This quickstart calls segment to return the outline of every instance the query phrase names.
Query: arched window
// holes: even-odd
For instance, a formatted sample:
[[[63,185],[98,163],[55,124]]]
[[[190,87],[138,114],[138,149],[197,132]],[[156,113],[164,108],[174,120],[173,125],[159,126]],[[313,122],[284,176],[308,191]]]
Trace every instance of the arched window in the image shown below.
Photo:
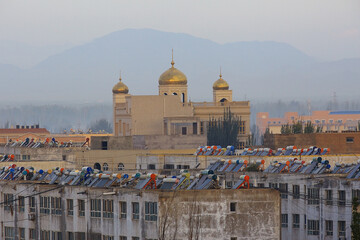
[[[172,95],[176,95],[178,94],[174,92]]]
[[[101,165],[99,163],[95,163],[94,165],[94,169],[101,170]]]
[[[219,101],[222,102],[226,102],[229,101],[225,98],[223,98]]]
[[[165,93],[164,93],[165,96],[169,94]]]
[[[123,163],[119,163],[118,166],[118,171],[120,171],[124,170],[124,164]]]
[[[185,101],[185,94],[183,92],[181,95],[181,100],[183,104]]]
[[[109,167],[107,163],[104,163],[103,166],[103,171],[108,171],[109,169]]]

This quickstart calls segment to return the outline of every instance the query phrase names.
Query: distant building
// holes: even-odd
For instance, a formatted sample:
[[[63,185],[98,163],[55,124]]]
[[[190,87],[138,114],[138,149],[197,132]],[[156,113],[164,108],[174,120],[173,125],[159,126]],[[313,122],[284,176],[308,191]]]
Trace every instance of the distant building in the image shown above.
[[[130,95],[128,87],[123,83],[122,78],[113,88],[113,102],[114,136],[138,136],[159,135],[164,136],[169,135],[180,136],[191,135],[189,136],[202,135],[206,135],[207,127],[210,117],[218,118],[222,117],[226,108],[230,107],[232,113],[241,118],[239,135],[238,136],[240,144],[236,147],[243,148],[250,133],[250,105],[249,101],[233,101],[232,96],[232,90],[229,89],[229,84],[223,79],[221,73],[218,80],[213,83],[213,102],[188,102],[187,79],[184,73],[174,67],[174,61],[171,61],[171,67],[160,76],[159,81],[159,95],[146,95],[142,96]]]
[[[270,132],[275,134],[281,132],[281,126],[285,124],[291,124],[295,122],[301,121],[304,126],[307,122],[311,122],[315,127],[322,127],[322,132],[329,131],[334,131],[338,132],[350,130],[351,131],[356,130],[360,121],[360,111],[313,111],[311,115],[300,115],[296,112],[286,112],[283,118],[270,118],[268,112],[260,112],[256,114],[256,124],[259,130],[262,135],[268,127]]]

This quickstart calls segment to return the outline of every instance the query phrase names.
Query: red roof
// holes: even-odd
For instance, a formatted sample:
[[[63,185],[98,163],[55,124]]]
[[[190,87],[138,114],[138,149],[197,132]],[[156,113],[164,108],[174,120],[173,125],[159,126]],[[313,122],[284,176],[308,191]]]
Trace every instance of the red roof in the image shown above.
[[[50,134],[50,132],[45,128],[40,128],[18,129],[9,128],[7,129],[0,129],[0,134],[24,134],[28,133],[41,134]]]

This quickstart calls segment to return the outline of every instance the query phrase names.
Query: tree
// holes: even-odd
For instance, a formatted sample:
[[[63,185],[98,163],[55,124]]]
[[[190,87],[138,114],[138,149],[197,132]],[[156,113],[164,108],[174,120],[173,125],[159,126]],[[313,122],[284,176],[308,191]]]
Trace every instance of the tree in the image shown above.
[[[297,123],[293,122],[292,129],[292,133],[297,134],[301,134],[302,132],[302,123],[301,121],[297,121]]]
[[[111,124],[105,119],[103,118],[101,119],[100,119],[90,125],[90,129],[94,132],[101,132],[103,131],[107,133],[111,133],[112,132],[112,128]]]
[[[281,134],[290,134],[292,133],[292,129],[290,125],[288,123],[286,124],[281,126]]]
[[[230,108],[226,108],[224,112],[223,118],[216,119],[212,117],[209,120],[209,125],[207,131],[207,145],[219,145],[225,147],[229,145],[236,146],[238,145],[238,135],[240,128],[241,118],[237,117],[231,112]]]
[[[352,232],[352,239],[355,240],[360,240],[360,213],[358,212],[359,202],[358,198],[356,197],[354,197],[352,203],[352,222],[351,226]]]
[[[315,129],[315,128],[311,122],[309,121],[308,121],[305,126],[304,131],[304,133],[313,133]]]

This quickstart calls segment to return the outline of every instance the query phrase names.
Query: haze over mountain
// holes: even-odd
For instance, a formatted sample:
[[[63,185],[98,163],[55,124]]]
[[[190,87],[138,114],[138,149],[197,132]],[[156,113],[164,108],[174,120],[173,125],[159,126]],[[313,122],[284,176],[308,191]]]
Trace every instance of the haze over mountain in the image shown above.
[[[223,78],[227,80],[233,92],[234,100],[242,100],[246,99],[255,100],[273,101],[279,99],[314,99],[329,98],[335,91],[339,97],[354,98],[358,96],[358,90],[360,86],[360,59],[347,59],[330,62],[321,62],[285,43],[273,42],[239,42],[224,44],[219,44],[209,40],[198,38],[185,34],[162,32],[149,29],[129,29],[112,33],[83,45],[74,47],[52,56],[33,67],[26,70],[5,64],[0,64],[0,83],[2,87],[1,102],[11,103],[12,101],[32,103],[64,102],[68,103],[105,102],[110,103],[112,98],[111,88],[117,83],[120,69],[123,80],[128,86],[132,95],[158,94],[158,79],[162,72],[170,67],[171,55],[171,49],[174,49],[175,66],[187,75],[189,88],[189,96],[192,101],[203,101],[212,99],[212,84],[218,78],[220,65],[222,68]]]

